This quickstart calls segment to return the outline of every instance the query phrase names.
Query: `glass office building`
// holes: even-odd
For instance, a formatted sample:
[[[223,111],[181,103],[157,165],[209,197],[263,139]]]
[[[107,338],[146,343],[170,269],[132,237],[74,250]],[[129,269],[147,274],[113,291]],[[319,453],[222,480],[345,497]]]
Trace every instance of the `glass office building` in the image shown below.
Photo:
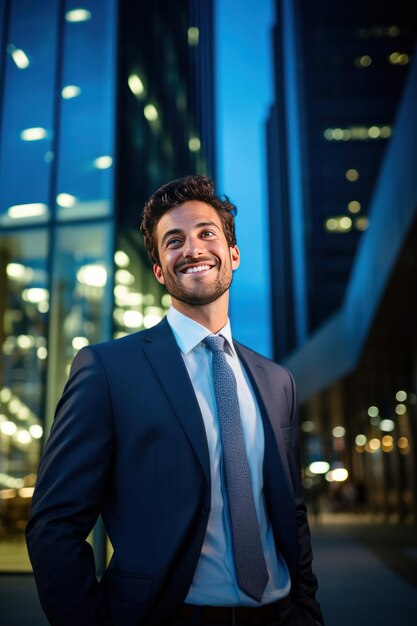
[[[23,538],[40,455],[74,355],[81,347],[149,327],[161,319],[169,305],[169,298],[154,279],[138,230],[141,208],[150,192],[166,181],[195,171],[212,176],[214,168],[212,28],[211,3],[132,3],[121,0],[36,0],[0,0],[0,465],[0,571],[26,571],[30,568]]]
[[[415,109],[417,82],[417,25],[409,3],[402,0],[392,3],[350,1],[337,3],[322,0],[306,3],[296,0],[277,0],[277,21],[274,35],[276,99],[268,122],[272,286],[275,336],[274,355],[293,371],[300,396],[306,488],[319,484],[333,499],[327,506],[354,509],[354,498],[367,494],[360,506],[378,519],[401,523],[417,522],[417,487],[416,438],[417,391],[415,303],[416,295],[416,241],[417,179],[415,175],[417,132]]]

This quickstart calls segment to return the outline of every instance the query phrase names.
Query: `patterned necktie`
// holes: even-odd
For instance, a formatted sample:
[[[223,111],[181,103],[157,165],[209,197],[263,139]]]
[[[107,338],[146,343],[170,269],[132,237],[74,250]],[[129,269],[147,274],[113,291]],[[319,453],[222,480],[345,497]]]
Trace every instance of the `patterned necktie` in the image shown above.
[[[224,353],[224,336],[207,336],[203,342],[212,353],[212,363],[214,387],[216,397],[222,449],[222,458],[232,532],[233,549],[238,585],[245,593],[260,602],[269,577],[264,556],[250,479],[249,466],[246,451],[238,401],[236,379]]]

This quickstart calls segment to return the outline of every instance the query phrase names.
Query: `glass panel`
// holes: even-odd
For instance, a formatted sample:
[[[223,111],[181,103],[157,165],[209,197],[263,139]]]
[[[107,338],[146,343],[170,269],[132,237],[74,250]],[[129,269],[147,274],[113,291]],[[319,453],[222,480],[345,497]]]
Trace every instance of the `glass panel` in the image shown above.
[[[3,115],[1,123],[0,154],[1,158],[0,181],[0,225],[12,225],[33,222],[45,221],[48,217],[53,136],[53,124],[56,62],[57,0],[39,0],[35,3],[24,0],[14,0],[10,5],[9,29],[6,33],[6,49],[4,87]]]
[[[118,249],[115,254],[115,281],[114,292],[115,306],[113,314],[114,319],[115,337],[119,337],[154,325],[159,322],[166,313],[170,303],[170,297],[166,292],[165,288],[158,283],[150,270],[151,266],[144,249],[141,235],[135,231],[127,229],[120,235]]]
[[[17,571],[30,570],[23,533],[25,527],[38,464],[40,456],[43,431],[43,415],[44,379],[47,350],[46,330],[49,305],[46,264],[47,246],[47,235],[45,231],[0,234],[0,344],[2,353],[0,361],[0,570]]]
[[[116,61],[115,42],[116,21],[114,0],[91,0],[80,10],[78,2],[66,1],[63,61],[61,121],[59,138],[60,154],[58,165],[57,198],[57,216],[61,220],[97,217],[110,214],[112,210],[114,149],[115,81],[115,65]]]
[[[55,409],[68,375],[70,366],[77,351],[85,345],[103,341],[111,337],[112,287],[112,279],[113,263],[112,259],[113,225],[108,223],[101,223],[96,225],[66,226],[59,228],[56,233],[53,267],[52,295],[50,319],[50,335],[51,353],[48,362],[48,404],[47,415],[48,429],[52,421]]]

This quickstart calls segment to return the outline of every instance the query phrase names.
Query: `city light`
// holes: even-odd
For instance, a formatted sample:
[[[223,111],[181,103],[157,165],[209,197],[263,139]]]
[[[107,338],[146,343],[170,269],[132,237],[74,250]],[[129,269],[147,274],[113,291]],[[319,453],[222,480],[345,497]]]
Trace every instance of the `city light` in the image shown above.
[[[153,104],[149,104],[144,107],[144,115],[147,120],[151,122],[157,120],[159,116],[159,114],[157,109]]]
[[[46,214],[48,210],[48,205],[41,203],[33,203],[29,204],[14,205],[8,208],[7,213],[8,216],[13,219],[22,219],[27,218],[38,217],[42,216]]]
[[[28,56],[24,50],[17,48],[11,43],[7,48],[7,50],[10,54],[14,62],[18,69],[26,69],[30,64],[30,60]]]
[[[337,426],[333,428],[332,433],[335,438],[340,438],[344,436],[345,434],[345,428],[341,426]]]
[[[43,139],[47,137],[47,130],[42,127],[30,127],[21,131],[20,136],[23,141],[38,141]]]
[[[398,402],[405,402],[407,399],[407,394],[404,390],[400,390],[396,393],[395,397]]]
[[[137,74],[131,74],[128,78],[128,84],[130,89],[135,96],[140,96],[144,95],[145,91],[144,86],[141,79],[140,78]]]
[[[77,8],[66,12],[65,17],[66,21],[71,23],[82,22],[87,21],[91,19],[91,13],[89,10],[82,8]]]
[[[114,255],[114,259],[115,263],[118,267],[124,268],[128,266],[130,264],[130,260],[128,255],[123,251],[121,250],[117,250]]]
[[[187,33],[188,43],[190,46],[197,46],[199,43],[199,28],[194,26],[190,26],[188,29]]]
[[[317,462],[312,462],[309,466],[309,471],[313,474],[325,474],[329,471],[330,467],[329,463],[324,461],[315,461]]]
[[[113,163],[113,161],[112,157],[107,155],[102,155],[104,156],[97,157],[93,162],[93,166],[97,169],[103,170],[111,167]]]
[[[191,152],[197,152],[199,151],[201,147],[201,143],[199,138],[197,137],[193,137],[189,139],[188,145]]]
[[[90,264],[82,266],[78,271],[77,274],[77,280],[81,283],[93,287],[105,287],[107,280],[107,273],[106,269],[103,265],[97,264]]]
[[[76,85],[68,85],[64,86],[61,92],[62,98],[67,100],[72,99],[80,95],[81,91],[80,87]]]
[[[386,432],[390,432],[394,430],[395,426],[395,424],[393,420],[388,419],[384,419],[380,422],[379,426],[381,430],[382,431]]]
[[[77,200],[76,196],[66,193],[59,193],[56,198],[57,203],[60,207],[65,208],[70,208],[74,206],[76,204]]]

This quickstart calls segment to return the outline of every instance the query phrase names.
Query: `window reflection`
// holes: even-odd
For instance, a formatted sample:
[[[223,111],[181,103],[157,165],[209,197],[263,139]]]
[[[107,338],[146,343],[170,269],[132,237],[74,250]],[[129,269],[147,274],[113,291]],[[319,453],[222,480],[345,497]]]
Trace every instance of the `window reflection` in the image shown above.
[[[165,290],[156,280],[149,270],[150,264],[143,247],[143,243],[137,232],[127,229],[120,236],[117,249],[114,256],[115,269],[114,288],[114,309],[113,313],[115,333],[116,338],[154,325],[159,322],[166,313],[170,305],[170,297]]]
[[[111,320],[112,302],[111,298],[112,278],[112,224],[99,224],[75,226],[69,225],[63,226],[57,230],[55,241],[55,250],[53,254],[53,278],[52,283],[53,303],[50,314],[50,330],[51,344],[54,348],[49,360],[48,373],[48,395],[47,428],[49,428],[56,405],[68,376],[70,366],[77,351],[83,346],[108,339],[111,335]]]
[[[0,363],[0,567],[11,564],[9,558],[12,553],[18,554],[19,569],[30,569],[26,554],[23,533],[26,522],[40,454],[43,434],[43,416],[42,412],[45,368],[48,351],[46,330],[49,301],[46,266],[47,250],[47,232],[38,230],[33,232],[20,232],[16,234],[0,234],[0,344],[2,353]]]
[[[59,138],[58,142],[60,153],[58,163],[56,212],[59,220],[70,220],[106,216],[112,213],[114,142],[114,130],[113,126],[115,94],[115,56],[114,51],[116,22],[114,0],[89,0],[87,8],[71,2],[66,3],[63,46],[64,50],[63,57]],[[60,201],[63,197],[72,198],[70,202]]]
[[[5,39],[7,53],[4,57],[4,97],[0,136],[0,153],[2,157],[0,173],[0,225],[20,225],[32,222],[43,222],[48,219],[51,170],[51,159],[53,131],[55,80],[57,55],[56,24],[59,0],[40,0],[29,5],[25,0],[14,0],[10,5],[10,14]],[[42,210],[31,212],[16,212],[15,208],[29,205],[43,206]]]

